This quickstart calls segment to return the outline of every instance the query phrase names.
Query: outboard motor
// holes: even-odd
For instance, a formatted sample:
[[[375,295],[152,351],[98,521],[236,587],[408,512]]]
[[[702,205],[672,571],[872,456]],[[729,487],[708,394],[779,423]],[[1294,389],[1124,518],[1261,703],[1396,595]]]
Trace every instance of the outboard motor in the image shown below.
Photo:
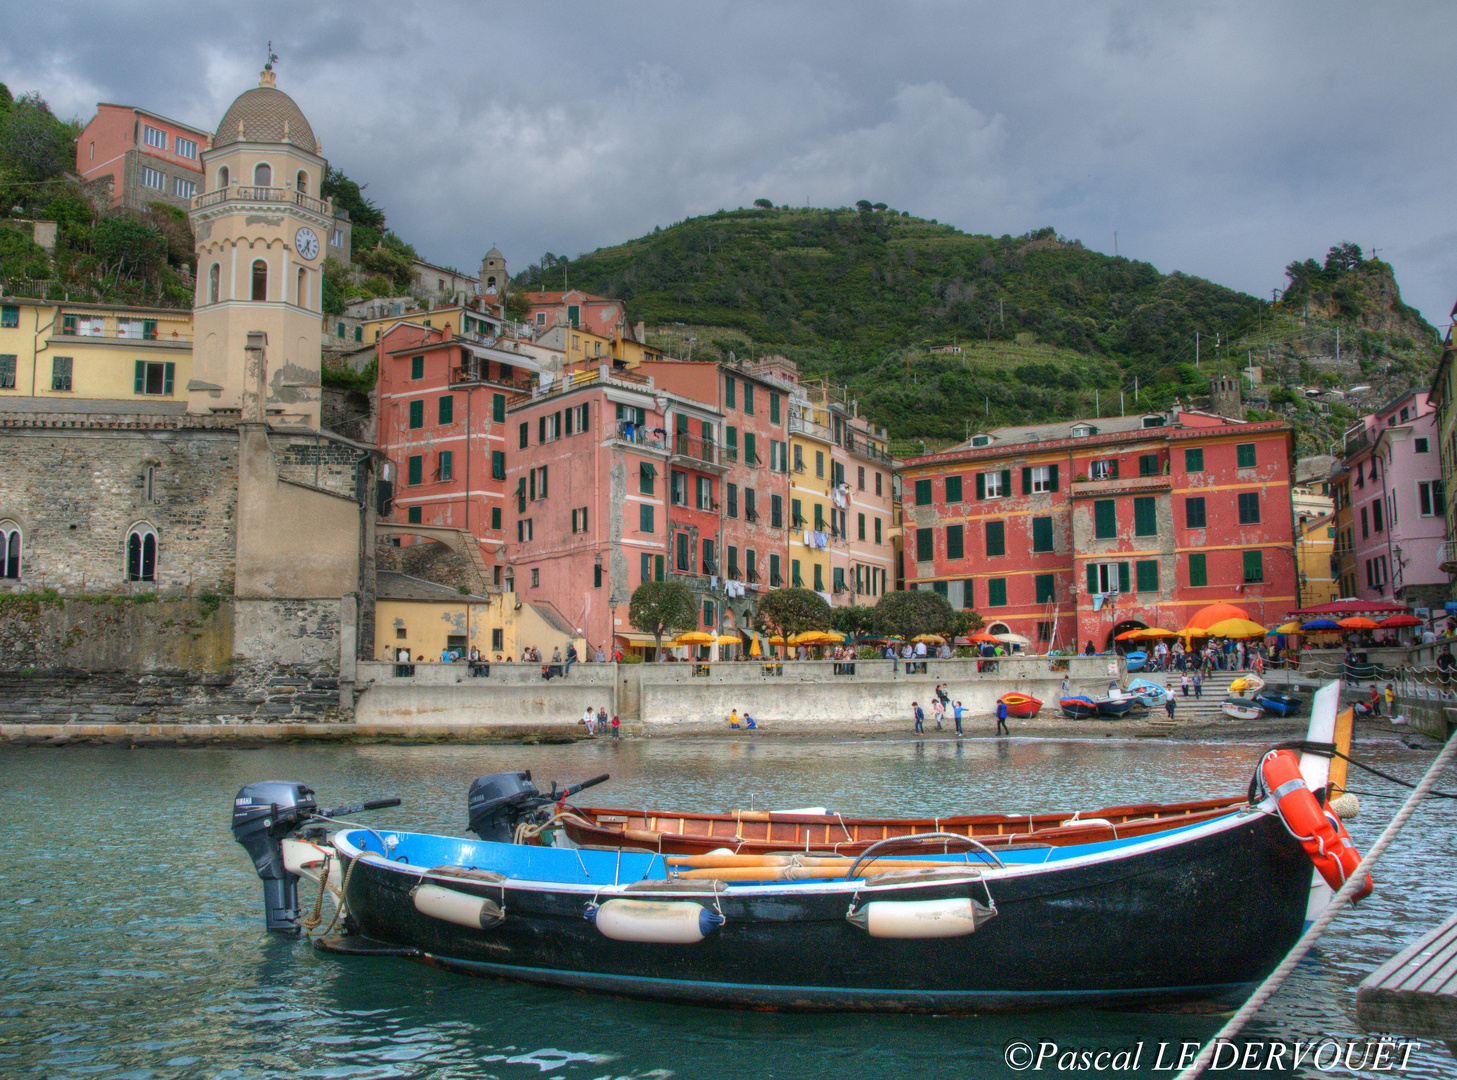
[[[558,790],[554,781],[549,792],[542,792],[531,780],[530,770],[516,772],[498,773],[479,777],[472,783],[468,796],[468,828],[483,840],[491,842],[510,843],[514,842],[516,826],[524,822],[538,824],[548,819],[544,809],[585,789],[607,781],[610,777],[608,773]]]
[[[312,789],[298,782],[266,781],[245,785],[235,797],[232,816],[232,835],[248,852],[264,885],[267,929],[292,934],[300,932],[296,877],[285,869],[281,841],[319,811]]]

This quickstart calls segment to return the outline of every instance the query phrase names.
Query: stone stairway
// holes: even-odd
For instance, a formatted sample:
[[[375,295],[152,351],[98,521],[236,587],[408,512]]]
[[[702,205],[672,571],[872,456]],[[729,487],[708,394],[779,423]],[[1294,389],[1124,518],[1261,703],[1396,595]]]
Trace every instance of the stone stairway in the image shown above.
[[[1175,693],[1178,697],[1174,722],[1170,722],[1162,709],[1149,711],[1147,719],[1152,728],[1168,728],[1184,722],[1213,720],[1225,718],[1220,705],[1229,694],[1229,684],[1247,673],[1235,671],[1214,671],[1203,680],[1201,698],[1194,698],[1192,688],[1188,698],[1183,697],[1180,687],[1180,673],[1176,670],[1169,672],[1132,672],[1128,678],[1144,678],[1167,685],[1172,684]],[[1283,675],[1272,681],[1267,678],[1267,685],[1274,689],[1283,689]]]

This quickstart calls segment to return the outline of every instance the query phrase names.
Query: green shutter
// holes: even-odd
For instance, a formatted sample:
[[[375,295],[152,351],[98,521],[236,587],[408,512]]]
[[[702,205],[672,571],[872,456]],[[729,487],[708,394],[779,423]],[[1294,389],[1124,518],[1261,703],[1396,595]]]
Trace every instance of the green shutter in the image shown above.
[[[1130,591],[1130,567],[1128,562],[1118,562],[1118,572],[1119,592],[1126,593]]]
[[[169,396],[173,393],[174,387],[175,365],[172,361],[164,364],[164,377],[163,394]]]
[[[1188,473],[1197,473],[1204,471],[1204,453],[1202,448],[1194,448],[1185,450],[1185,471]]]
[[[1159,588],[1158,560],[1141,560],[1136,563],[1136,588],[1138,592],[1157,592]]]
[[[1050,552],[1054,551],[1052,517],[1037,517],[1032,519],[1032,548],[1033,552]]]
[[[946,499],[946,503],[960,503],[963,497],[961,476],[948,476],[945,481]]]
[[[1089,563],[1086,568],[1087,572],[1087,590],[1090,595],[1098,594],[1098,571],[1097,564]]]
[[[418,429],[423,427],[423,400],[417,400],[409,403],[409,414],[408,427],[411,429]]]
[[[1043,574],[1035,576],[1035,602],[1041,604],[1053,602],[1055,593],[1055,576],[1051,574]]]
[[[986,523],[985,529],[986,545],[986,552],[989,557],[1001,556],[1005,554],[1005,523],[1001,521],[991,521]]]
[[[1249,583],[1263,582],[1262,552],[1258,550],[1243,552],[1244,582]]]
[[[146,387],[146,362],[141,360],[135,361],[134,376],[134,393],[139,394],[144,394]]]
[[[413,485],[419,485],[422,481],[422,457],[417,455],[408,457],[408,484]]]
[[[654,566],[655,580],[659,582],[663,581],[665,577],[665,557],[662,555],[654,555]]]
[[[1011,493],[1011,470],[1001,470],[1001,482],[1000,489],[1003,496],[1009,496]]]
[[[1202,587],[1207,585],[1207,568],[1206,555],[1202,553],[1189,554],[1189,586],[1194,587]]]
[[[1050,467],[1050,492],[1056,492],[1059,490],[1059,466],[1053,463]]]
[[[441,425],[448,425],[453,423],[453,395],[445,395],[440,398],[438,402],[438,423]]]
[[[506,404],[506,398],[504,394],[493,394],[492,413],[493,422],[504,422],[505,418]]]
[[[1111,539],[1116,537],[1116,505],[1114,500],[1098,500],[1094,502],[1095,534],[1095,539]]]
[[[1242,469],[1256,467],[1256,444],[1237,444],[1237,467]]]
[[[780,395],[776,392],[770,391],[770,417],[771,423],[776,424],[780,423]],[[751,397],[748,392],[749,388],[746,385],[746,405],[751,404]],[[746,411],[752,412],[752,407]]]
[[[963,526],[959,525],[947,526],[946,533],[946,558],[951,559],[960,559],[964,557],[963,540]]]
[[[147,340],[156,340],[157,336],[157,320],[143,320],[143,338]]]
[[[1032,468],[1025,466],[1021,468],[1022,482],[1021,492],[1024,496],[1032,493]]]
[[[1005,606],[1007,602],[1006,578],[994,578],[987,581],[988,607],[996,607]]]
[[[920,506],[932,505],[932,481],[929,479],[919,479],[915,481],[915,505]]]
[[[921,528],[916,531],[917,562],[931,562],[934,556],[933,543],[933,530],[926,528]]]
[[[979,472],[976,476],[976,499],[980,501],[986,498],[985,490],[986,486],[985,481],[985,474]]]
[[[418,380],[424,378],[424,355],[419,356],[415,356],[411,358],[411,380]]]
[[[1134,502],[1135,536],[1157,536],[1157,522],[1156,501],[1154,497],[1136,497]]]

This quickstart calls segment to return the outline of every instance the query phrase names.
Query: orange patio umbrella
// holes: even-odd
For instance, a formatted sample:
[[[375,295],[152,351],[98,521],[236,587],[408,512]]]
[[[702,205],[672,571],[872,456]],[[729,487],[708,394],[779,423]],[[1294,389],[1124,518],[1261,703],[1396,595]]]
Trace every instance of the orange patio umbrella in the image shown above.
[[[1230,619],[1249,620],[1249,615],[1246,610],[1234,605],[1225,603],[1216,603],[1199,610],[1188,621],[1188,627],[1199,629],[1208,629],[1216,623]]]
[[[999,639],[983,631],[980,631],[970,637],[969,641],[975,643],[1002,644]]]
[[[1361,616],[1354,616],[1339,620],[1339,625],[1343,628],[1349,630],[1374,629],[1379,625],[1374,620]]]
[[[1115,636],[1115,640],[1122,641],[1133,640],[1143,633],[1143,628],[1135,628],[1124,632]]]

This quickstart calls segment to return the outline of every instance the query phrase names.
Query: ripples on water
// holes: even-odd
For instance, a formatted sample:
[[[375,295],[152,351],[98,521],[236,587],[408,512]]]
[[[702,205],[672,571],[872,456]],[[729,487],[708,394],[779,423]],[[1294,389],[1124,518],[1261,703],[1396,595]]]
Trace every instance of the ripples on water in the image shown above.
[[[1010,1077],[1002,1049],[1013,1038],[1081,1046],[1147,1045],[1148,1065],[1158,1041],[1198,1040],[1213,1033],[1223,1017],[1196,1013],[1064,1012],[984,1017],[810,1016],[682,1008],[466,978],[394,959],[333,957],[262,930],[260,883],[227,829],[231,795],[245,782],[261,779],[305,780],[330,804],[396,793],[406,804],[369,820],[429,831],[463,833],[467,784],[481,773],[528,767],[539,782],[612,772],[613,782],[591,793],[600,805],[714,808],[824,805],[840,812],[897,815],[1070,808],[1220,795],[1245,788],[1258,752],[1254,745],[969,740],[965,742],[755,741],[604,741],[556,747],[311,747],[247,751],[199,750],[42,749],[0,751],[0,793],[7,818],[0,911],[0,1076],[64,1078],[281,1077],[641,1078]],[[1351,1015],[1355,985],[1377,964],[1451,912],[1454,836],[1441,805],[1422,809],[1378,869],[1378,892],[1359,911],[1343,916],[1249,1030],[1254,1039],[1360,1035]],[[1351,832],[1366,847],[1399,804],[1388,785],[1352,779],[1357,790],[1375,791]],[[1432,756],[1384,741],[1359,747],[1363,755],[1412,780]],[[1447,1078],[1457,1070],[1444,1048],[1426,1047],[1411,1057],[1408,1077]],[[1197,926],[1190,934],[1218,934],[1219,926]]]

